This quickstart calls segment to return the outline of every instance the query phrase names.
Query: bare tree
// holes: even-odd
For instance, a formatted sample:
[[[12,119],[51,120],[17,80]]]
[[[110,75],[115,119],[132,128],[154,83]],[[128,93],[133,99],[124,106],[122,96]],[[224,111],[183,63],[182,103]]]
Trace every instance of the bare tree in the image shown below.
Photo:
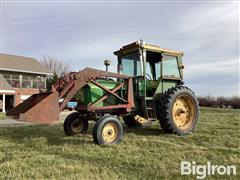
[[[43,65],[50,71],[57,74],[58,77],[60,77],[63,72],[65,74],[71,71],[70,65],[62,61],[56,59],[56,58],[49,56],[43,56],[43,57],[39,62]]]

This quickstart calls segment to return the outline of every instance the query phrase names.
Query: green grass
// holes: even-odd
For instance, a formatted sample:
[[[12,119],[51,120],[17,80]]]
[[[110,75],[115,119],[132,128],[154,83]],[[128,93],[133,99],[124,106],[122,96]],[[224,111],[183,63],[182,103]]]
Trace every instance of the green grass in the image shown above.
[[[5,113],[0,112],[0,120],[2,120],[6,119]]]
[[[121,144],[112,146],[100,146],[93,144],[92,137],[92,123],[88,134],[66,137],[63,131],[61,123],[50,125],[36,125],[16,127],[2,127],[0,130],[0,179],[100,179],[195,179],[195,176],[180,176],[180,164],[181,160],[195,161],[198,164],[205,164],[210,160],[212,164],[221,165],[236,165],[237,169],[237,176],[232,176],[231,179],[240,179],[240,146],[239,148],[240,136],[239,130],[240,124],[240,110],[217,109],[211,108],[202,108],[199,122],[194,132],[190,135],[183,137],[175,135],[163,133],[157,122],[151,129],[131,129],[125,128],[125,132],[123,140]],[[210,179],[214,179],[218,178],[223,179],[230,178],[227,176],[211,176]]]

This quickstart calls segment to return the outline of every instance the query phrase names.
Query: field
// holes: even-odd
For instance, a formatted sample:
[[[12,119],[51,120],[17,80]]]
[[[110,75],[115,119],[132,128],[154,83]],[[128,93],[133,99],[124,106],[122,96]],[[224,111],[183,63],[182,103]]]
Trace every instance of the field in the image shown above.
[[[240,149],[239,145],[240,139],[240,110],[226,109],[202,108],[199,122],[194,132],[190,135],[183,137],[163,133],[157,122],[151,129],[131,129],[125,128],[125,132],[123,140],[121,144],[113,146],[99,146],[92,143],[92,124],[87,134],[68,137],[64,134],[62,127],[62,123],[58,123],[51,125],[36,125],[17,127],[1,127],[0,132],[0,137],[1,141],[0,146],[0,179],[103,179],[196,179],[195,176],[180,176],[180,162],[183,160],[194,161],[198,164],[206,165],[208,160],[217,165],[236,165],[237,169],[237,176],[211,176],[207,179],[214,179],[218,178],[223,179],[240,179]]]
[[[0,120],[4,120],[5,118],[5,114],[1,112],[0,113]]]

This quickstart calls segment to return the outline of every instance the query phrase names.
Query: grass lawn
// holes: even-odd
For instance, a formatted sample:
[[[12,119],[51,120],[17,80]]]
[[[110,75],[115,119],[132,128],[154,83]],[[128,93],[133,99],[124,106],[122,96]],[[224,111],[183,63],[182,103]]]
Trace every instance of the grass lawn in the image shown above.
[[[0,112],[0,120],[4,120],[6,117],[4,113]]]
[[[192,179],[196,179],[195,176],[180,176],[180,164],[181,160],[194,161],[198,164],[206,165],[208,161],[216,165],[236,165],[238,174],[230,179],[240,179],[240,149],[239,145],[240,139],[240,110],[219,109],[209,108],[202,108],[199,122],[194,132],[190,135],[182,137],[176,135],[163,133],[157,122],[151,129],[131,129],[125,128],[125,132],[123,140],[121,144],[113,146],[100,146],[93,144],[92,137],[92,124],[87,134],[68,137],[63,133],[62,123],[50,125],[36,125],[16,127],[2,127],[0,130],[0,137],[1,141],[0,146],[0,179],[90,179]],[[231,178],[228,176],[219,176],[212,176],[207,179],[214,179],[218,178],[222,179]]]

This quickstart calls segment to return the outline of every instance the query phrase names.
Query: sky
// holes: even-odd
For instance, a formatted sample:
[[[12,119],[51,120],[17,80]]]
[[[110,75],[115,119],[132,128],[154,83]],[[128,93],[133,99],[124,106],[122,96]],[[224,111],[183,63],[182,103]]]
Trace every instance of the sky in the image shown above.
[[[58,1],[12,1],[10,0],[1,2],[1,53],[13,54],[41,59],[44,56],[50,56],[69,64],[74,72],[87,67],[91,67],[99,69],[105,69],[103,62],[106,59],[112,59],[112,64],[109,71],[116,72],[116,68],[117,59],[112,53],[124,45],[142,39],[147,43],[161,46],[160,47],[184,51],[184,77],[185,85],[191,88],[199,96],[209,95],[218,96],[225,96],[240,95],[240,81],[239,42],[239,3],[232,1],[219,2],[221,1],[196,2],[186,1],[179,2],[175,1],[170,2],[142,1],[104,1],[100,2]]]

